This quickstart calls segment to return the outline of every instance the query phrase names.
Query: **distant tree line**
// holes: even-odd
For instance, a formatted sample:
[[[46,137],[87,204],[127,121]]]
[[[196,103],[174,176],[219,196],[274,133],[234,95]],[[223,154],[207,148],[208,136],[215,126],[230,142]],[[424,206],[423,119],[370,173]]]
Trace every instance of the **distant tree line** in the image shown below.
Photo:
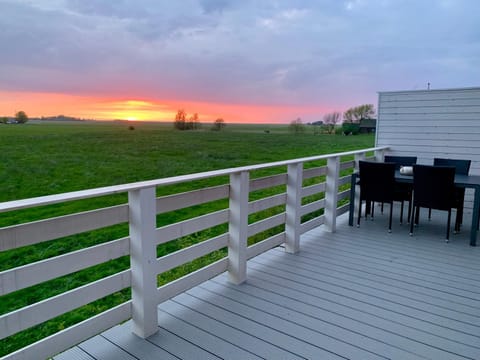
[[[308,124],[313,126],[314,134],[324,133],[329,134],[341,133],[346,135],[351,134],[358,134],[360,130],[360,123],[362,120],[371,119],[375,116],[375,112],[373,104],[364,104],[362,105],[350,108],[343,113],[343,118],[341,112],[332,112],[324,115],[322,120],[316,121]],[[306,130],[305,126],[300,118],[291,121],[289,129],[291,133],[298,134],[305,132]],[[338,127],[342,119],[343,121],[342,126]]]

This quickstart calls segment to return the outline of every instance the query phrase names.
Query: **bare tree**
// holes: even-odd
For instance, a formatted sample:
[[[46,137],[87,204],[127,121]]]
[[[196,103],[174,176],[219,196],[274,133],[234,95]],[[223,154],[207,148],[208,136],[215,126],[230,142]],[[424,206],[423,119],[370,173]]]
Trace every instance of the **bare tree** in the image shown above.
[[[301,118],[297,118],[296,120],[291,121],[290,125],[289,126],[289,131],[295,134],[299,134],[305,132],[305,126],[302,121]]]
[[[339,122],[341,116],[341,112],[332,112],[332,113],[325,114],[323,118],[324,124],[324,128],[328,134],[332,134],[335,132],[335,128],[336,126]]]
[[[174,123],[174,127],[179,130],[185,130],[186,128],[186,120],[187,114],[184,109],[179,109],[175,117]]]

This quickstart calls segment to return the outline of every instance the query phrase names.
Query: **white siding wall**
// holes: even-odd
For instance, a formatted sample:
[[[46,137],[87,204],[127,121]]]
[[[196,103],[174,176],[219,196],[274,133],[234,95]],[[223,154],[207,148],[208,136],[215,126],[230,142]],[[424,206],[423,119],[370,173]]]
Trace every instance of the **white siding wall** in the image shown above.
[[[417,156],[419,164],[432,164],[434,157],[472,159],[470,174],[480,174],[480,88],[466,88],[464,89],[427,90],[384,92],[379,92],[377,132],[376,146],[390,145],[391,149],[387,153],[393,155]],[[467,202],[471,202],[471,194],[467,198]],[[472,205],[467,203],[467,208]]]

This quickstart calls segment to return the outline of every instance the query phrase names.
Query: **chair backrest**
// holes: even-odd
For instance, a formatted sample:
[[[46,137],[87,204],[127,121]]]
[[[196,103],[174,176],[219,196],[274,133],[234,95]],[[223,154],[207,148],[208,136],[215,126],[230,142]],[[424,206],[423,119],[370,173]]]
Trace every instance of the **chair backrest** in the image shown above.
[[[413,169],[414,185],[413,183],[414,197],[414,206],[428,207],[430,208],[442,210],[448,210],[455,206],[455,187],[454,183],[455,179],[455,166],[449,166],[413,165]]]
[[[434,165],[437,166],[454,166],[456,169],[456,174],[464,175],[468,175],[471,163],[471,160],[455,159],[438,158],[434,158]]]
[[[387,162],[395,163],[396,170],[399,170],[401,166],[411,166],[417,163],[417,157],[411,156],[393,156],[387,155],[384,157],[384,161]]]
[[[360,187],[360,197],[362,199],[380,202],[393,202],[395,181],[395,163],[360,161],[359,163]]]

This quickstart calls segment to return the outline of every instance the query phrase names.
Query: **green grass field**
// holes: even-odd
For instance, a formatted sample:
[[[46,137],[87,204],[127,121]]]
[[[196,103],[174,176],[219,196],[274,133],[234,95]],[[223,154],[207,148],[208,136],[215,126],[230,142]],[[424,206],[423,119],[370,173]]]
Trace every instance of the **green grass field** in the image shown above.
[[[286,125],[228,125],[222,132],[210,131],[210,125],[195,131],[176,131],[171,124],[149,123],[99,122],[31,123],[23,125],[0,125],[0,180],[2,184],[0,202],[72,191],[213,170],[371,147],[375,144],[373,135],[344,136],[336,135],[314,135],[310,128],[303,134],[290,134]],[[128,232],[128,225],[123,224],[11,251],[0,253],[0,271],[125,236]],[[129,264],[128,258],[123,258],[0,297],[0,315],[127,268]],[[124,301],[130,297],[129,291],[123,291],[100,300],[28,330],[0,341],[0,356],[10,352]],[[0,213],[0,227],[81,210],[127,202],[124,195],[108,197],[9,213]],[[196,234],[159,247],[158,256],[174,251],[202,240],[216,232],[225,232],[227,228],[219,226],[208,233]],[[196,268],[223,256],[225,252],[219,252],[207,258],[198,260],[160,276],[159,284],[170,281]],[[158,226],[192,216],[184,211],[158,217]],[[189,190],[190,184],[157,190],[159,194]],[[191,212],[203,212],[226,205],[219,202],[192,209]],[[208,184],[223,181],[227,179],[212,179]]]

